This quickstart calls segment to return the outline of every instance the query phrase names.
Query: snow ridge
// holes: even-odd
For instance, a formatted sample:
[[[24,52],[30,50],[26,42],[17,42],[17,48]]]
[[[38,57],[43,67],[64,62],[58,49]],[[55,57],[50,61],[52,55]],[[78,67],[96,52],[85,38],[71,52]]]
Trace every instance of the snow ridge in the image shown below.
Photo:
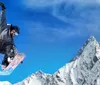
[[[22,81],[12,85],[100,85],[100,45],[93,36],[91,37],[90,37],[82,47],[79,52],[77,56],[70,62],[68,63],[57,71],[53,75],[44,73],[41,71],[39,71],[31,75],[27,78]],[[0,82],[0,85],[11,85],[10,83],[8,84],[1,84]]]

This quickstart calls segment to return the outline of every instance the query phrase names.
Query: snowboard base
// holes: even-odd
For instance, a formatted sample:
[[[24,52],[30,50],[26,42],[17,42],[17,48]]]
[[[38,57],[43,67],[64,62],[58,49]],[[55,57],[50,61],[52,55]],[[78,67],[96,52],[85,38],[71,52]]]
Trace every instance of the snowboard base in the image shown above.
[[[4,70],[0,71],[0,75],[10,75],[17,66],[23,61],[25,57],[24,53],[18,53],[11,62],[10,64],[9,62],[9,64]]]
[[[24,59],[25,55],[22,53],[18,53],[11,62],[4,70],[13,69],[14,70]]]

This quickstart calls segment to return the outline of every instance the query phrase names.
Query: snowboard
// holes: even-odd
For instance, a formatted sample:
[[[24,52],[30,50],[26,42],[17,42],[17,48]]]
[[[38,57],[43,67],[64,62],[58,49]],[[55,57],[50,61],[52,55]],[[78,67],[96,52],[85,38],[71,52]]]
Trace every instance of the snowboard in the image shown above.
[[[7,70],[12,70],[12,71],[23,61],[25,57],[24,53],[18,53],[14,58],[4,70],[9,71]]]

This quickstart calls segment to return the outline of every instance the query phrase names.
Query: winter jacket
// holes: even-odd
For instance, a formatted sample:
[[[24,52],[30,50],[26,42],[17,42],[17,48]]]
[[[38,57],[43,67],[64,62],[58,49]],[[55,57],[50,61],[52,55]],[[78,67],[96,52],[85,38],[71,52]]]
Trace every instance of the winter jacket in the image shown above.
[[[5,14],[6,10],[5,9],[1,11],[0,20],[0,42],[3,43],[9,43],[13,44],[14,40],[13,42],[13,37],[11,37],[10,32],[10,30],[11,24],[7,24],[6,21],[6,12]]]

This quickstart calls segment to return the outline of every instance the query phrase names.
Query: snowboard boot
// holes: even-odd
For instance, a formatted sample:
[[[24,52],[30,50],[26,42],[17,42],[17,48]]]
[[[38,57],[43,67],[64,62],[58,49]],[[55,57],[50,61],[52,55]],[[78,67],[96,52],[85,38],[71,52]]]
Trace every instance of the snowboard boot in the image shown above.
[[[12,62],[13,58],[13,57],[10,58],[9,56],[7,60],[10,64]]]

